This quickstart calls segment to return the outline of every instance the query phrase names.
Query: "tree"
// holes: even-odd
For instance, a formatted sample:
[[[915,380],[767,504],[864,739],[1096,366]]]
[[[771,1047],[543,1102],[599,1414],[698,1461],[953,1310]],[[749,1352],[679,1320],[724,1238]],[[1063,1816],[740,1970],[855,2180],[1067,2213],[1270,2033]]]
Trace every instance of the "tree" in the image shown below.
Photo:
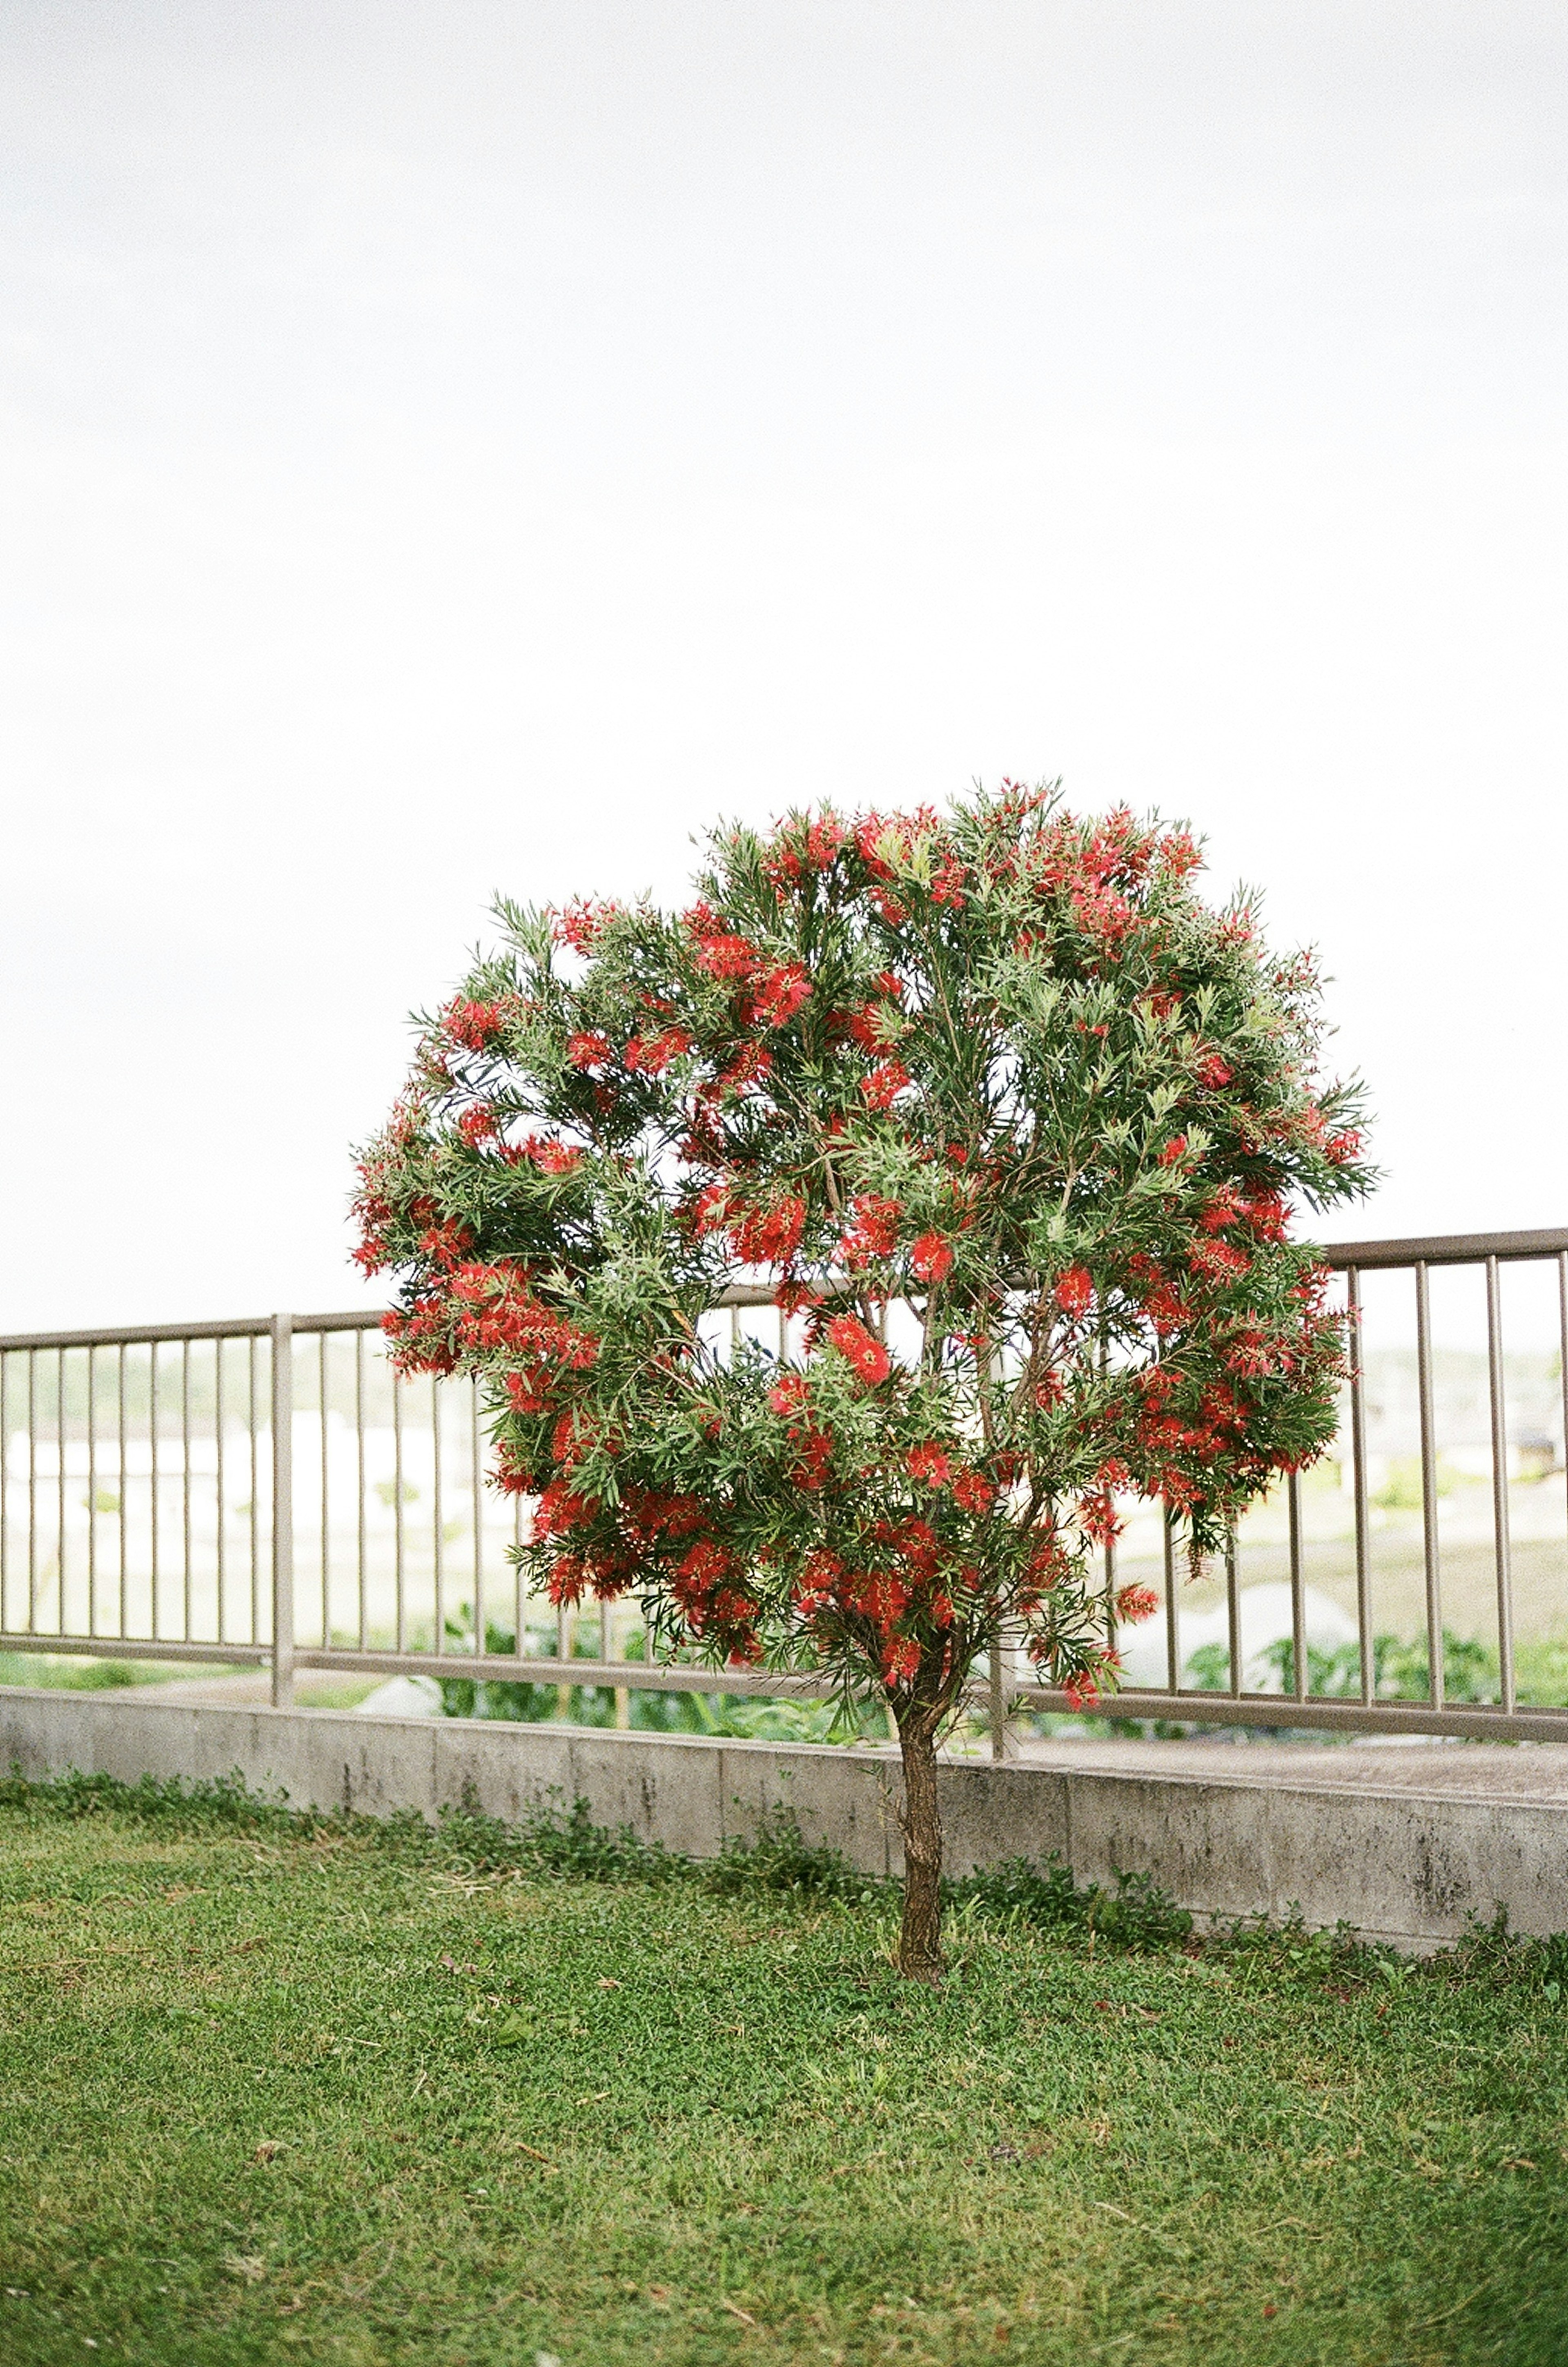
[[[424,1030],[409,1088],[362,1162],[360,1263],[403,1278],[388,1329],[403,1368],[475,1374],[485,1384],[500,1485],[538,1500],[525,1564],[557,1605],[636,1593],[654,1642],[739,1664],[819,1672],[826,1687],[886,1704],[901,1744],[906,1880],[901,1969],[930,1980],[941,1972],[937,1744],[1003,1626],[1081,1704],[1115,1683],[1114,1625],[1155,1608],[1137,1588],[1107,1603],[1096,1566],[1127,1490],[1164,1501],[1199,1557],[1219,1546],[1243,1507],[1332,1437],[1345,1341],[1314,1251],[1286,1238],[1292,1199],[1320,1206],[1364,1189],[1357,1085],[1318,1083],[1318,984],[1309,957],[1270,957],[1245,898],[1213,911],[1193,890],[1200,850],[1182,827],[1068,815],[1051,794],[1005,785],[945,814],[794,813],[772,832],[718,832],[687,912],[582,902],[563,912],[497,904],[502,943]],[[705,1317],[735,1281],[764,1282],[797,1321],[798,1357],[746,1342],[726,1358]]]

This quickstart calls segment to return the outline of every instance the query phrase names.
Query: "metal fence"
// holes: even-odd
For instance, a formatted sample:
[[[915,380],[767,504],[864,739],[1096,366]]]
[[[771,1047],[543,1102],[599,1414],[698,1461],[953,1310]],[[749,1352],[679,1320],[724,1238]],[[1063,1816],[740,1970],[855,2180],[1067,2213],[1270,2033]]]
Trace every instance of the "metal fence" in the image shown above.
[[[479,1395],[469,1380],[397,1377],[384,1355],[377,1314],[358,1312],[0,1337],[0,1651],[268,1668],[274,1703],[291,1702],[297,1671],[414,1673],[555,1685],[563,1713],[575,1686],[614,1689],[622,1716],[637,1691],[821,1698],[813,1680],[638,1659],[627,1605],[604,1606],[591,1622],[529,1595],[508,1548],[523,1541],[527,1505],[487,1489]],[[1207,1582],[1185,1583],[1182,1542],[1155,1507],[1128,1502],[1124,1535],[1105,1556],[1106,1623],[1127,1660],[1127,1682],[1106,1710],[1125,1720],[1541,1739],[1568,1738],[1568,1230],[1348,1244],[1329,1251],[1360,1341],[1336,1449],[1314,1473],[1292,1476],[1249,1522]],[[1066,1695],[1029,1683],[1013,1648],[1002,1648],[976,1703],[998,1756],[1036,1716],[1071,1711]],[[738,1287],[710,1320],[733,1340],[760,1324],[786,1353],[790,1331],[761,1289]],[[1116,1632],[1113,1596],[1128,1577],[1147,1581],[1161,1608],[1149,1627]],[[1521,1352],[1505,1353],[1510,1294],[1522,1285]],[[1434,1296],[1458,1281],[1463,1291],[1435,1318]],[[1404,1320],[1409,1342],[1372,1349]]]

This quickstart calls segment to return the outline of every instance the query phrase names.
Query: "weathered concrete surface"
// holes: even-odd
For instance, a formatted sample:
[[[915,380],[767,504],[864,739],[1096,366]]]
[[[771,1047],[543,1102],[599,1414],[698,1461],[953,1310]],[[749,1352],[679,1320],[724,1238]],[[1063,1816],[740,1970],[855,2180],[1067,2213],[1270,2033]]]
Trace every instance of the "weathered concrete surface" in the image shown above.
[[[1314,1748],[1074,1741],[1027,1746],[1023,1758],[1003,1764],[952,1758],[941,1772],[949,1867],[957,1874],[1010,1855],[1062,1856],[1080,1881],[1143,1872],[1203,1918],[1285,1913],[1296,1903],[1314,1926],[1345,1920],[1362,1932],[1420,1949],[1460,1935],[1471,1913],[1487,1918],[1500,1901],[1521,1931],[1568,1930],[1568,1747]],[[143,1773],[206,1779],[232,1772],[299,1802],[379,1814],[410,1806],[429,1817],[470,1785],[488,1812],[513,1820],[545,1800],[585,1798],[595,1820],[706,1856],[774,1805],[791,1806],[807,1839],[831,1842],[868,1873],[899,1871],[897,1754],[886,1749],[837,1750],[485,1721],[375,1719],[331,1710],[301,1710],[0,1687],[0,1762],[36,1774],[74,1767],[134,1781]]]

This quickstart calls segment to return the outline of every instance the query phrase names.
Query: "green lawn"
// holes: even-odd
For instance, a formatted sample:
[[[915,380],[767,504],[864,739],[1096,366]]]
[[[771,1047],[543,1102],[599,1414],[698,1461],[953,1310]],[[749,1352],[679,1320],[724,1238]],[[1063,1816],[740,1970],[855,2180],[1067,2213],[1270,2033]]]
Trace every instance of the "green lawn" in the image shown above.
[[[954,1972],[940,1994],[901,1986],[887,1963],[888,1897],[834,1897],[832,1868],[791,1863],[787,1846],[715,1878],[604,1847],[588,1834],[531,1844],[457,1819],[441,1836],[362,1825],[313,1825],[234,1801],[180,1806],[79,1784],[49,1793],[0,1784],[0,2361],[1558,2362],[1568,2357],[1568,1986],[1554,1954],[1488,1942],[1431,1969],[1303,1942],[1300,1934],[1199,1945],[1157,1939],[1161,1918],[1134,1902],[1122,1921],[1156,1942],[1139,1951],[1109,1942],[1078,1898],[1016,1882],[954,1911]],[[771,1890],[770,1878],[827,1874],[829,1890]]]

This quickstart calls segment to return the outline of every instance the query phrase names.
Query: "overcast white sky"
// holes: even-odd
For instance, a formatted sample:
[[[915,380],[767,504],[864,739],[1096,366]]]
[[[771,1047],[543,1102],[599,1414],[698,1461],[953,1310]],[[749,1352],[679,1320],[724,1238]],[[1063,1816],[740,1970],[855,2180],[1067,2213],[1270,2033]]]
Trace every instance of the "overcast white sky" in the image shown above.
[[[403,1071],[408,1009],[446,991],[498,887],[527,898],[681,888],[691,834],[720,812],[766,818],[792,800],[939,800],[974,777],[1063,776],[1075,802],[1159,804],[1208,833],[1216,883],[1259,883],[1276,934],[1324,948],[1342,1059],[1371,1077],[1387,1184],[1341,1235],[1568,1222],[1565,1167],[1568,12],[1502,0],[1202,5],[1202,0],[747,1],[9,2],[0,8],[0,759],[5,785],[0,1329],[362,1304],[345,1258],[350,1143],[376,1126]]]

